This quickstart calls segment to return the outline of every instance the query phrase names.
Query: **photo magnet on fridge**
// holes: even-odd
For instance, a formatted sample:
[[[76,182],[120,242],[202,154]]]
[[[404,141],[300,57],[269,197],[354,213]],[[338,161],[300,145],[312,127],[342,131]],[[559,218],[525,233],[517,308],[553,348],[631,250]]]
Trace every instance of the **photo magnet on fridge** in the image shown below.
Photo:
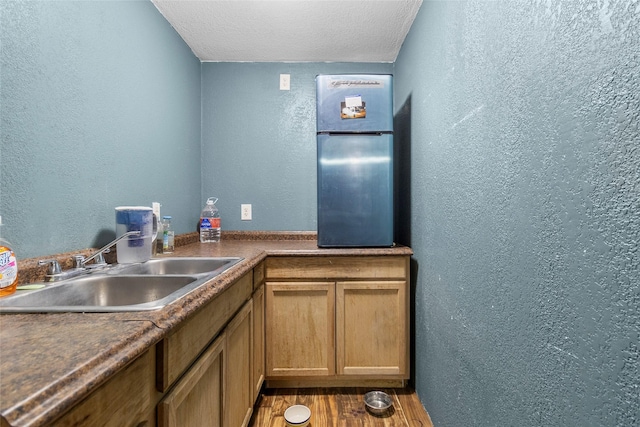
[[[360,95],[345,97],[345,100],[341,102],[341,119],[351,119],[366,118],[366,104],[362,100]]]

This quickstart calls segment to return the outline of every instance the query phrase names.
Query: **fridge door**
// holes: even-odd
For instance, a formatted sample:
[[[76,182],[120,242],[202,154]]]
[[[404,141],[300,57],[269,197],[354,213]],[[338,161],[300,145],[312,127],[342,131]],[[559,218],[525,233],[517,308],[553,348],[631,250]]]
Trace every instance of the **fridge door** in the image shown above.
[[[393,130],[393,88],[391,75],[320,75],[316,77],[317,117],[317,132],[389,132]]]
[[[322,134],[317,136],[318,164],[318,247],[387,247],[393,245],[393,134],[368,134],[334,135]]]

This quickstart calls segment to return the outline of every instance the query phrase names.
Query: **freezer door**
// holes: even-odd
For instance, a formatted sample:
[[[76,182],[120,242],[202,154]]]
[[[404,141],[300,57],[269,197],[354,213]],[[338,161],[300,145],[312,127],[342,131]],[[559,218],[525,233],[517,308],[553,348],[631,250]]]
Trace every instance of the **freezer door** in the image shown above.
[[[370,135],[322,135],[317,136],[318,160],[318,247],[387,247],[393,245],[393,138],[392,134]]]
[[[393,130],[393,84],[391,75],[320,75],[316,77],[317,94],[317,132],[389,132]]]

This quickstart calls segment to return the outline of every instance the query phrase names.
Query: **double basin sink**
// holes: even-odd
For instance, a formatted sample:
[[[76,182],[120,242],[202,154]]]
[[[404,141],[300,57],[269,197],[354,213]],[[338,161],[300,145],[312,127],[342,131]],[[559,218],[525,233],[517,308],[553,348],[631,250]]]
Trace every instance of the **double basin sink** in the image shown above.
[[[53,282],[40,289],[27,291],[19,291],[13,295],[0,299],[0,313],[39,313],[62,312],[117,312],[146,311],[159,309],[176,300],[240,262],[243,258],[229,257],[212,257],[208,258],[194,257],[155,258],[141,264],[118,265],[58,282]]]

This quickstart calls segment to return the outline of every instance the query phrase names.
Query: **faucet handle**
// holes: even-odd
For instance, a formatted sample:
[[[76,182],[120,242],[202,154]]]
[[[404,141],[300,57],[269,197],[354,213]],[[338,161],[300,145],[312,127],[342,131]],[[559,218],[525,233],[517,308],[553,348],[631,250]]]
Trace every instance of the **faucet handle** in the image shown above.
[[[98,265],[105,265],[107,264],[104,257],[104,253],[109,252],[110,252],[110,249],[106,249],[105,251],[98,253],[95,259],[95,264]]]
[[[75,255],[74,258],[74,268],[84,268],[85,257],[82,255]]]
[[[77,269],[89,268],[90,267],[107,265],[102,251],[93,256],[94,264],[87,266],[86,263],[86,258],[82,255],[74,255],[74,267]],[[103,252],[109,252],[108,249]]]
[[[49,265],[48,272],[46,272],[50,275],[58,274],[62,273],[62,271],[58,261],[55,259],[49,259],[47,260],[39,260],[38,263],[39,266],[47,265],[48,264]]]

